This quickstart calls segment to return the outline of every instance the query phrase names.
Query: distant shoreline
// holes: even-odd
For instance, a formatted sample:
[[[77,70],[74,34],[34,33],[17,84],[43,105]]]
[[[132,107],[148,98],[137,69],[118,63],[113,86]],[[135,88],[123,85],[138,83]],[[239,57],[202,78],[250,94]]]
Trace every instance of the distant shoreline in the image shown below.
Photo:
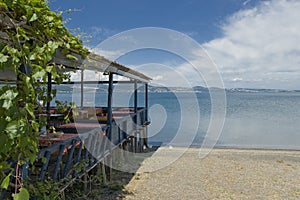
[[[151,86],[150,84],[149,88],[149,92],[152,93],[174,92],[197,92],[202,93],[200,92],[218,91],[235,92],[256,93],[290,93],[288,92],[295,93],[300,93],[300,90],[294,89],[271,89],[263,88],[265,89],[253,88],[226,88],[222,89],[222,88],[213,87],[209,88],[200,86],[188,87],[177,87]],[[73,87],[70,87],[66,85],[71,85],[73,86],[73,84],[69,84],[65,85],[66,84],[60,84],[62,85],[57,85],[55,86],[58,92],[72,92]],[[90,91],[94,93],[97,92],[105,93],[106,92],[106,88],[99,87],[99,89],[96,84],[93,88],[94,89],[96,90]],[[126,92],[131,91],[131,90],[118,88],[118,92]]]

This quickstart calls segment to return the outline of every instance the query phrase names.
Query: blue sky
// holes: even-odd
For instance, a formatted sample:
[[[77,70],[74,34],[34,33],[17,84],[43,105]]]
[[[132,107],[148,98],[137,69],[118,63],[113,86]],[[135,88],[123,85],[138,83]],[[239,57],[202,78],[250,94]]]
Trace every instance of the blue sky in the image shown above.
[[[64,18],[71,18],[67,25],[68,28],[72,29],[80,27],[83,32],[88,33],[94,36],[91,40],[93,45],[97,42],[101,41],[114,34],[130,29],[142,27],[163,27],[179,31],[189,35],[201,43],[209,41],[221,35],[220,26],[224,21],[229,16],[241,9],[253,6],[258,1],[251,1],[248,3],[242,0],[191,0],[184,1],[164,0],[113,0],[109,1],[89,0],[82,1],[66,0],[60,1],[56,0],[52,0],[50,4],[52,10],[65,11],[69,9],[74,10],[69,14],[65,14]]]
[[[72,30],[79,27],[85,33],[92,36],[87,46],[92,47],[116,34],[135,28],[148,27],[161,27],[181,32],[188,35],[203,47],[216,64],[227,88],[236,87],[293,89],[299,89],[300,83],[299,79],[300,71],[300,26],[298,22],[300,18],[300,2],[296,0],[191,0],[184,1],[159,0],[113,0],[109,1],[89,0],[82,1],[66,0],[62,1],[52,0],[50,6],[52,10],[65,11],[69,9],[74,10],[69,14],[64,14],[65,19],[72,18],[66,25]],[[182,74],[191,80],[196,80],[197,76],[193,78],[190,71],[185,74],[182,70],[189,67],[178,57],[166,52],[154,50],[152,51],[146,50],[142,52],[135,52],[119,58],[118,62],[131,66],[156,62],[165,66],[169,65],[175,69],[181,69]],[[154,77],[154,81],[163,79],[171,83],[167,78],[168,69],[157,74],[148,74]],[[204,82],[193,81],[191,85],[200,85]],[[162,85],[168,82],[161,82]]]

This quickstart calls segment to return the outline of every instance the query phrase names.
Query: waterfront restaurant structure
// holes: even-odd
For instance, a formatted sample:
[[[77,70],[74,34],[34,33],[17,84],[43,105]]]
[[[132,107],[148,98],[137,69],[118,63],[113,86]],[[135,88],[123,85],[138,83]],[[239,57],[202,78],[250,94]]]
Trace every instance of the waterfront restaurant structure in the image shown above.
[[[39,181],[52,180],[61,182],[61,190],[63,190],[75,179],[85,175],[102,161],[106,163],[111,163],[113,150],[117,148],[124,148],[132,152],[141,152],[147,145],[148,105],[148,84],[151,79],[143,74],[98,55],[90,53],[85,60],[75,53],[71,53],[79,59],[75,61],[67,58],[58,50],[53,60],[57,64],[63,65],[65,72],[76,71],[82,76],[81,81],[77,82],[66,82],[62,84],[72,84],[79,88],[81,101],[77,108],[68,110],[68,115],[71,116],[69,121],[65,121],[65,117],[66,113],[60,113],[57,108],[51,107],[50,102],[48,102],[43,114],[38,114],[47,117],[48,128],[54,126],[56,130],[61,134],[54,137],[50,136],[41,135],[39,139],[40,150],[38,154],[39,159],[36,161],[34,169],[25,165],[22,168],[24,180],[29,176],[31,181]],[[85,107],[83,102],[84,96],[84,88],[92,84],[102,84],[107,86],[106,96],[108,105],[100,107]],[[113,100],[114,84],[131,84],[133,87],[133,106],[119,107],[113,107]],[[105,81],[84,81],[83,76],[85,70],[92,70],[100,73],[107,77]],[[7,70],[0,70],[0,84],[15,84],[16,78],[14,72]],[[144,106],[138,106],[138,91],[143,87],[144,102]],[[54,82],[52,82],[51,75],[48,73],[48,82],[44,85],[47,87],[48,95],[50,95]],[[106,167],[102,164],[102,170],[104,177],[111,172],[111,168],[105,172]],[[126,81],[116,80],[113,79],[117,76],[126,77]]]

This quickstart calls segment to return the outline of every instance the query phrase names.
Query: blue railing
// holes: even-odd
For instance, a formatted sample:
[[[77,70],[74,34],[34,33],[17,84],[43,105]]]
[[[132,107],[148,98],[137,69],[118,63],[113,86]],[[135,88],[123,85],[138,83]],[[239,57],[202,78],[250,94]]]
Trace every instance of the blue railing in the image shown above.
[[[38,158],[33,166],[23,166],[23,175],[25,179],[29,176],[29,180],[34,182],[39,181],[39,182],[48,181],[59,181],[62,185],[60,186],[61,190],[67,187],[71,182],[87,173],[108,156],[111,155],[113,149],[118,147],[126,141],[131,146],[129,149],[134,152],[141,151],[146,141],[142,139],[148,136],[145,133],[145,124],[147,124],[147,108],[139,108],[135,113],[131,113],[113,121],[111,125],[103,126],[80,134],[64,141],[44,147],[42,147],[38,153]],[[108,136],[110,132],[112,136]]]
[[[85,133],[56,144],[41,149],[38,154],[39,161],[35,163],[34,171],[30,171],[29,174],[31,180],[34,180],[34,176],[38,181],[51,180],[67,180],[69,181],[76,178],[81,175],[88,172],[106,156],[110,153],[109,150],[109,142],[105,134],[108,132],[109,127],[105,125],[105,127],[94,129]]]

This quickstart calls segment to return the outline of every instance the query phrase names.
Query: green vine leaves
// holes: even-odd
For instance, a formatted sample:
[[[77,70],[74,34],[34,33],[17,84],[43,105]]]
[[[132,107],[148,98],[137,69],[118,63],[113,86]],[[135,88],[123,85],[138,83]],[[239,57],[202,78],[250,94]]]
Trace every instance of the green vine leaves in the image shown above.
[[[53,63],[53,57],[60,48],[67,58],[72,59],[77,59],[69,53],[74,51],[83,57],[87,56],[87,51],[83,46],[78,37],[73,36],[65,26],[60,13],[52,12],[47,4],[44,0],[0,0],[0,72],[9,71],[15,75],[14,80],[5,79],[0,81],[6,83],[0,89],[0,181],[1,187],[7,186],[7,177],[12,176],[15,165],[21,165],[28,162],[34,163],[38,149],[37,133],[41,125],[36,119],[34,111],[37,101],[42,100],[45,102],[52,99],[55,93],[49,98],[46,93],[45,84],[49,72],[52,76],[52,80],[59,84],[70,77],[63,72],[64,66]],[[22,181],[17,184],[19,195],[15,194],[14,198],[19,199],[20,195],[27,197],[27,190],[22,188]],[[18,174],[13,178],[18,179]]]

